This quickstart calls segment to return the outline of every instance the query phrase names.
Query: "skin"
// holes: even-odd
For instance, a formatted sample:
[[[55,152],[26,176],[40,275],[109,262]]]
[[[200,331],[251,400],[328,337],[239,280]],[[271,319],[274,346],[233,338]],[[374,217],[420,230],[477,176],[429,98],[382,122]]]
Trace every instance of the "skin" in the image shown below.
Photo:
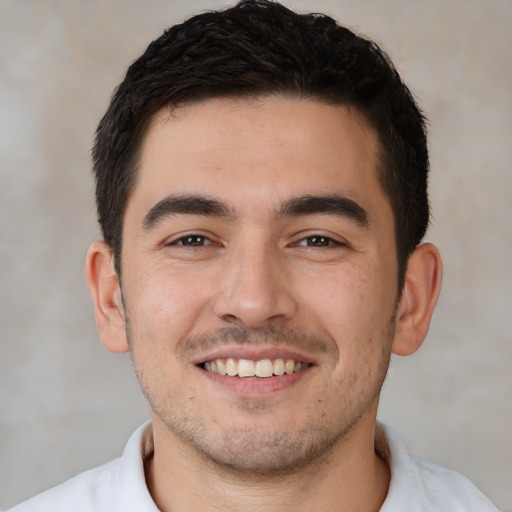
[[[392,209],[377,179],[377,137],[354,109],[306,100],[272,97],[256,99],[218,99],[156,114],[144,142],[137,183],[128,202],[124,223],[122,256],[122,291],[108,247],[101,241],[91,246],[86,267],[102,342],[114,352],[130,350],[139,382],[152,407],[155,454],[146,464],[147,485],[160,510],[290,510],[378,510],[386,497],[390,471],[374,450],[375,425],[379,394],[392,351],[405,355],[417,350],[425,336],[441,282],[441,262],[436,248],[426,243],[411,256],[402,295],[397,289],[397,263]],[[207,360],[228,357],[251,359],[290,358],[310,364],[306,370],[291,375],[250,380],[207,373],[200,365]],[[308,209],[295,207],[306,196],[324,198]],[[325,196],[339,200],[335,208],[325,208]],[[347,204],[355,207],[360,216],[350,213]]]

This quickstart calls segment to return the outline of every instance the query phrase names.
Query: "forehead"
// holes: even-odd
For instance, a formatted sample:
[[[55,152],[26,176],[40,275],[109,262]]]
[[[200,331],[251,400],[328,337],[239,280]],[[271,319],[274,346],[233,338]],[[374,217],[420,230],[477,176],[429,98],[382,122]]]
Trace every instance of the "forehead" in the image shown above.
[[[237,207],[256,206],[261,209],[265,204],[280,202],[297,195],[339,192],[361,202],[370,202],[378,196],[385,201],[377,176],[377,137],[360,113],[353,107],[327,104],[312,100],[280,97],[251,99],[215,99],[175,109],[164,109],[155,114],[143,143],[136,185],[129,203],[145,202],[145,209],[150,208],[165,196],[183,193],[198,193],[222,197]]]

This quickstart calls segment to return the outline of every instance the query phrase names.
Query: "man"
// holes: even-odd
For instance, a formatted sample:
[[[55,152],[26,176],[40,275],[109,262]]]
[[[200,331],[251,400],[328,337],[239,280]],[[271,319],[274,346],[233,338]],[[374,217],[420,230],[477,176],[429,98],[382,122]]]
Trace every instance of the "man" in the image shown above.
[[[489,511],[497,509],[463,476],[408,456],[399,440],[376,420],[379,395],[392,353],[407,355],[417,350],[425,338],[441,284],[441,259],[435,246],[421,242],[430,219],[427,194],[428,157],[424,119],[390,61],[373,42],[357,36],[323,15],[299,15],[274,2],[247,0],[225,11],[204,13],[168,30],[130,67],[99,126],[93,153],[98,213],[104,240],[91,246],[85,266],[101,340],[110,351],[131,353],[137,377],[152,409],[152,421],[134,432],[121,459],[86,473],[13,509],[19,511],[202,511],[206,510],[311,511]]]

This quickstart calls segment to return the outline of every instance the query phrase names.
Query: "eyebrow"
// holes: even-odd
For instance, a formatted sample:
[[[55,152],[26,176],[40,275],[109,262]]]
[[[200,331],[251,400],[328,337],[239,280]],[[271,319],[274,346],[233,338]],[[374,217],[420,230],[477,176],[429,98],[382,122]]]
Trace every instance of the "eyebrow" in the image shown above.
[[[224,203],[218,200],[199,195],[179,195],[177,196],[169,196],[163,199],[153,206],[144,217],[142,224],[144,230],[149,230],[153,227],[160,221],[170,216],[183,214],[209,216],[223,218],[232,221],[235,217],[234,211]]]
[[[307,195],[292,199],[284,203],[279,213],[279,217],[308,215],[317,214],[333,214],[348,219],[365,228],[369,226],[368,215],[365,209],[353,200],[343,195],[337,194],[331,195],[319,196]]]
[[[148,231],[165,218],[175,215],[198,215],[222,218],[231,221],[236,218],[235,211],[222,201],[200,195],[177,195],[166,197],[153,206],[144,217],[142,224],[143,229]],[[278,213],[278,218],[318,214],[333,214],[351,220],[362,227],[368,227],[368,214],[357,202],[343,195],[334,194],[332,195],[319,196],[307,195],[290,199],[283,204]]]

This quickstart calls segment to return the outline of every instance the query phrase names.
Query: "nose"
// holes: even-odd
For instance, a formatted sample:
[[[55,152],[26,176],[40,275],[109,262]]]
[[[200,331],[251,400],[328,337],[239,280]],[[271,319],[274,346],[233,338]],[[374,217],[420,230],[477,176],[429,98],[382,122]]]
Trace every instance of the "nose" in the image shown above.
[[[282,258],[278,255],[276,256],[270,248],[255,244],[250,244],[233,252],[232,257],[227,260],[222,277],[219,291],[215,298],[214,311],[216,316],[226,322],[250,329],[262,329],[290,319],[296,314],[297,304],[293,295],[292,284]]]

